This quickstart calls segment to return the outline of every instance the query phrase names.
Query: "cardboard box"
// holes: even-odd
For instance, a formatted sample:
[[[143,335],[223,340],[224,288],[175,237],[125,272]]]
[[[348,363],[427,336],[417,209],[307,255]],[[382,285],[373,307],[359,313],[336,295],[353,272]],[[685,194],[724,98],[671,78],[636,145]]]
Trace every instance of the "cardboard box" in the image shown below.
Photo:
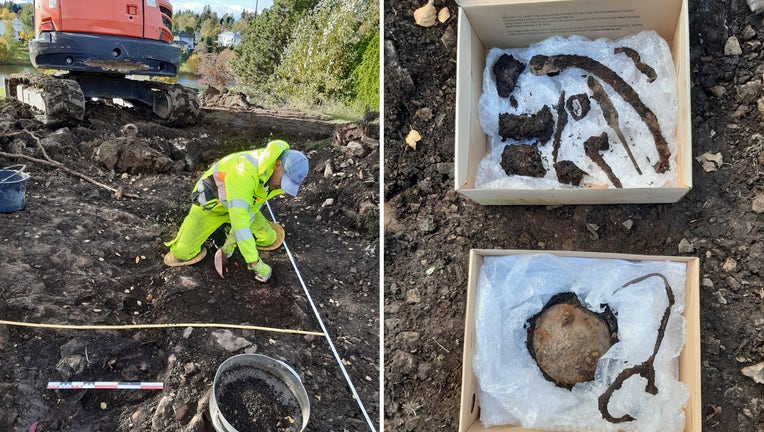
[[[699,259],[694,257],[676,257],[602,253],[508,250],[484,250],[474,249],[470,251],[469,274],[465,322],[465,326],[459,432],[542,432],[535,429],[527,429],[517,425],[492,427],[488,428],[483,427],[479,419],[480,408],[477,393],[478,384],[473,371],[472,359],[476,341],[475,326],[475,312],[477,286],[482,265],[485,256],[496,256],[545,253],[567,257],[606,258],[639,261],[666,261],[683,262],[687,264],[686,276],[684,316],[686,320],[686,341],[679,358],[679,379],[690,387],[690,396],[685,408],[685,432],[698,432],[702,430],[701,415],[700,317],[699,300]]]
[[[675,203],[684,196],[692,186],[692,159],[690,105],[689,36],[687,0],[647,0],[640,2],[623,0],[459,0],[458,27],[455,159],[455,189],[478,203],[486,205],[513,204],[606,204],[629,203]],[[668,42],[677,74],[678,118],[676,134],[678,153],[672,163],[676,163],[678,185],[674,187],[556,189],[479,189],[474,185],[478,165],[487,153],[488,140],[478,121],[477,107],[482,91],[482,78],[488,50],[495,47],[504,49],[524,47],[552,36],[582,35],[592,39],[603,37],[614,40],[646,30],[654,30]],[[530,25],[519,18],[532,16],[534,25]]]

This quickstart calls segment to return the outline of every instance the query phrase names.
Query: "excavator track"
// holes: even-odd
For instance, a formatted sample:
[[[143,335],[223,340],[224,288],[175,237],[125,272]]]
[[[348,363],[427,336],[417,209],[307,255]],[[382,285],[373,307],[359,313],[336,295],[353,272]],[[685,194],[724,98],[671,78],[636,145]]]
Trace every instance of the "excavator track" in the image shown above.
[[[146,85],[151,87],[152,91],[160,93],[157,97],[153,112],[161,119],[160,122],[169,126],[181,127],[196,124],[200,113],[198,96],[194,90],[178,84],[168,84],[149,81]]]
[[[18,99],[32,108],[37,119],[42,123],[46,125],[64,124],[69,125],[78,123],[82,120],[85,110],[85,100],[82,90],[75,80],[54,77],[37,72],[23,72],[25,73],[12,74],[5,79],[6,97]]]

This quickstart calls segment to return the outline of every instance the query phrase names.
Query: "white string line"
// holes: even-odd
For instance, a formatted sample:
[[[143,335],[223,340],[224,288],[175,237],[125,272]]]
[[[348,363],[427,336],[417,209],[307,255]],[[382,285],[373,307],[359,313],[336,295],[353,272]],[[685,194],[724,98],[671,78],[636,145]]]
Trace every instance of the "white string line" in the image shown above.
[[[377,432],[359,396],[335,347],[328,331],[323,322],[312,298],[298,268],[295,260],[287,244],[285,239],[283,245],[310,304],[328,343],[341,370],[353,394],[354,398],[359,406],[372,432]],[[266,205],[273,221],[278,223],[271,207],[266,200]]]

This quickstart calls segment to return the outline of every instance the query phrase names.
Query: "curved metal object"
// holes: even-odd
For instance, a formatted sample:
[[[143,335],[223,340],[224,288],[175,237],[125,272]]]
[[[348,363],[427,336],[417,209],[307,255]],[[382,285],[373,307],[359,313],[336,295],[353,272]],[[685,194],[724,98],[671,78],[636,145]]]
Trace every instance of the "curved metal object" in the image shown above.
[[[624,369],[616,378],[614,381],[598,399],[599,409],[604,419],[612,423],[619,423],[636,420],[631,415],[627,414],[617,418],[610,414],[608,407],[609,402],[614,392],[620,389],[626,380],[636,375],[641,376],[647,380],[645,391],[650,394],[656,395],[658,391],[655,380],[656,371],[654,366],[655,358],[663,340],[670,316],[671,309],[675,303],[675,299],[672,289],[665,276],[659,273],[651,273],[625,283],[624,285],[616,290],[617,291],[652,277],[658,277],[663,280],[668,300],[668,304],[665,310],[660,323],[657,336],[652,355],[644,362],[636,366]]]
[[[668,171],[670,167],[669,159],[671,154],[668,144],[662,133],[657,117],[641,100],[637,92],[615,72],[601,63],[587,56],[564,54],[551,56],[537,55],[529,61],[529,70],[535,75],[544,75],[555,74],[569,68],[578,68],[593,74],[612,87],[625,101],[631,105],[643,120],[653,136],[658,154],[659,160],[654,166],[655,172],[660,173]]]

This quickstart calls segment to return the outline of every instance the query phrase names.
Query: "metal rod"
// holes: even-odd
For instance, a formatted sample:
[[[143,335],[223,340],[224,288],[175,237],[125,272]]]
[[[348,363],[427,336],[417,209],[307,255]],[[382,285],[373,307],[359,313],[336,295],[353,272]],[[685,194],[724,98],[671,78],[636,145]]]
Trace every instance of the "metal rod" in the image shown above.
[[[341,370],[347,382],[352,393],[364,416],[371,431],[377,432],[358,394],[336,349],[320,315],[304,281],[298,268],[295,260],[287,244],[285,239],[283,245],[292,264],[298,278],[328,343]],[[269,203],[265,201],[273,222],[278,222]]]

